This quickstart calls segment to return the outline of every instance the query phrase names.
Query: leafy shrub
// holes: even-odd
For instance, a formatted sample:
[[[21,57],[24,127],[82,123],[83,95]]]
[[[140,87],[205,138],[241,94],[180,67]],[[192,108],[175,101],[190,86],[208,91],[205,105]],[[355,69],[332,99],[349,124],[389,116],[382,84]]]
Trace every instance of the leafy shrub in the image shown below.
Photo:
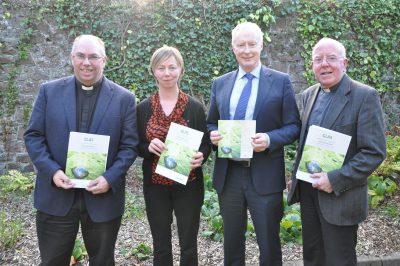
[[[368,195],[369,203],[372,208],[376,208],[385,198],[390,196],[394,194],[398,186],[400,171],[400,136],[395,136],[387,135],[387,156],[383,163],[379,166],[377,170],[368,178]]]
[[[368,179],[368,197],[369,203],[372,208],[376,208],[379,204],[381,202],[385,199],[385,197],[393,195],[397,188],[397,186],[395,182],[390,179],[375,175],[371,175]]]
[[[296,204],[289,206],[284,198],[283,203],[284,201],[284,216],[281,222],[280,227],[280,237],[282,242],[287,243],[295,243],[302,244],[302,230],[300,210],[300,205]]]
[[[22,235],[22,223],[20,219],[11,219],[9,216],[8,218],[5,212],[0,212],[0,252],[4,249],[14,247],[17,242],[18,238]]]
[[[9,194],[11,192],[15,192],[19,194],[26,195],[30,194],[34,187],[33,177],[33,173],[22,173],[16,170],[10,170],[9,172],[3,175],[0,175],[0,191],[5,194]]]
[[[80,239],[76,239],[72,254],[71,259],[70,265],[74,265],[79,261],[83,260],[88,254],[85,246],[82,240]]]
[[[387,156],[383,163],[379,166],[379,168],[375,171],[376,175],[380,175],[386,177],[386,178],[390,178],[397,183],[399,183],[400,182],[399,178],[400,174],[400,136],[394,136],[388,135],[387,138]]]
[[[287,145],[284,147],[285,155],[285,176],[290,179],[291,173],[293,171],[293,167],[295,160],[297,145],[298,145],[298,141],[295,141],[295,142],[289,145]]]
[[[212,238],[215,241],[221,241],[223,238],[223,222],[221,217],[217,193],[212,189],[212,181],[209,175],[205,175],[204,181],[205,183],[205,192],[204,203],[201,210],[201,213],[203,217],[207,222],[209,230],[203,231],[201,235]]]
[[[247,225],[246,238],[251,237],[256,237],[255,230],[254,226],[251,219],[249,219]]]
[[[140,243],[133,249],[132,254],[133,255],[139,259],[141,261],[147,260],[150,256],[152,252],[151,249],[151,247],[144,243]]]
[[[124,257],[127,258],[129,258],[133,256],[137,258],[140,261],[144,261],[150,258],[152,251],[151,247],[148,244],[144,243],[140,243],[134,247],[128,248],[123,248],[119,250],[119,254]],[[140,265],[142,264],[137,264]]]

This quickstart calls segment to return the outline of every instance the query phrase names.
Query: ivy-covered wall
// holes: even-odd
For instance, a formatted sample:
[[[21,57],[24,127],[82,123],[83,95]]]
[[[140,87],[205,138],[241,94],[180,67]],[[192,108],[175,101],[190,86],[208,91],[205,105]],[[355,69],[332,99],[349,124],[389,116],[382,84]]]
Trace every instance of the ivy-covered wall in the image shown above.
[[[108,58],[105,75],[134,92],[138,99],[143,99],[156,90],[153,79],[147,72],[148,62],[153,51],[164,44],[176,46],[182,53],[185,60],[186,73],[182,81],[182,89],[197,97],[207,106],[212,79],[237,67],[230,46],[230,30],[241,20],[255,21],[265,31],[265,48],[262,56],[263,64],[289,74],[297,94],[314,82],[309,66],[311,46],[322,36],[329,36],[343,40],[349,52],[350,65],[349,72],[354,78],[376,87],[380,91],[387,116],[388,129],[399,124],[399,97],[397,92],[399,88],[399,54],[392,52],[398,50],[399,29],[395,22],[399,20],[399,1],[394,0],[360,1],[350,0],[346,1],[332,0],[321,1],[307,0],[270,0],[247,1],[243,0],[212,1],[208,0],[194,1],[186,0],[41,0],[3,0],[0,7],[0,112],[0,173],[10,169],[33,170],[23,145],[22,136],[38,87],[40,83],[72,73],[68,57],[74,36],[84,33],[92,33],[105,39]],[[379,14],[385,14],[385,18],[381,20]],[[368,27],[361,26],[368,23]]]

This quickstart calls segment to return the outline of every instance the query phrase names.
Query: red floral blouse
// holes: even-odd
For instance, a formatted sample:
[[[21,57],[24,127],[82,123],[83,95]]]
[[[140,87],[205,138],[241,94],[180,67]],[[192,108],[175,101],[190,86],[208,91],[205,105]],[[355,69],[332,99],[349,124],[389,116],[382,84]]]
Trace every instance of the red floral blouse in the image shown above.
[[[149,142],[153,139],[157,138],[164,142],[166,138],[171,122],[173,122],[182,125],[187,126],[187,122],[183,117],[183,113],[185,110],[189,99],[188,95],[181,91],[179,91],[178,99],[176,104],[173,110],[169,116],[166,116],[161,106],[158,92],[152,95],[150,99],[151,103],[152,111],[153,111],[149,120],[147,124],[146,131],[146,137]],[[163,176],[156,173],[155,172],[156,167],[160,156],[154,156],[152,164],[152,171],[151,182],[154,184],[168,185],[172,185],[176,184],[176,182]],[[188,182],[196,178],[194,171],[193,169],[190,173]]]

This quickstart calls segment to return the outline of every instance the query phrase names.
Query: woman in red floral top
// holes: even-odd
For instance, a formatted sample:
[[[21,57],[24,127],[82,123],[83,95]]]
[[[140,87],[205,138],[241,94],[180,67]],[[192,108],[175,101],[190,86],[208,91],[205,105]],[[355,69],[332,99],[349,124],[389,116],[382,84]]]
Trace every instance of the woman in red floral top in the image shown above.
[[[206,160],[210,152],[210,145],[206,124],[204,108],[199,102],[179,89],[180,80],[184,72],[184,64],[181,54],[176,48],[165,46],[155,51],[150,61],[149,71],[154,77],[159,90],[137,106],[138,128],[140,140],[139,149],[139,154],[143,159],[142,167],[144,179],[144,194],[147,215],[153,239],[153,266],[164,266],[173,265],[171,237],[171,226],[173,219],[172,214],[175,214],[178,230],[180,249],[180,266],[193,266],[198,265],[197,240],[200,218],[200,212],[204,197],[203,175],[201,166]],[[183,125],[204,132],[202,142],[198,152],[193,155],[191,162],[191,170],[187,184],[183,185],[156,173],[155,169],[161,154],[166,148],[165,141],[171,122]]]

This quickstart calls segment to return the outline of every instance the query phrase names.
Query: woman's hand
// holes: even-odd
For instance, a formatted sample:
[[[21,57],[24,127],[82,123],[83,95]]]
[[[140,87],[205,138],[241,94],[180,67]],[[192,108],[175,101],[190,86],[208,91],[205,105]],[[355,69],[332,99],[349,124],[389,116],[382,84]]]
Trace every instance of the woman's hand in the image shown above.
[[[200,167],[204,159],[203,153],[202,152],[198,152],[194,154],[190,163],[190,169],[192,170],[196,168]]]
[[[150,143],[148,148],[149,152],[154,154],[158,156],[160,156],[163,151],[166,150],[166,146],[162,141],[157,138],[154,138]]]

